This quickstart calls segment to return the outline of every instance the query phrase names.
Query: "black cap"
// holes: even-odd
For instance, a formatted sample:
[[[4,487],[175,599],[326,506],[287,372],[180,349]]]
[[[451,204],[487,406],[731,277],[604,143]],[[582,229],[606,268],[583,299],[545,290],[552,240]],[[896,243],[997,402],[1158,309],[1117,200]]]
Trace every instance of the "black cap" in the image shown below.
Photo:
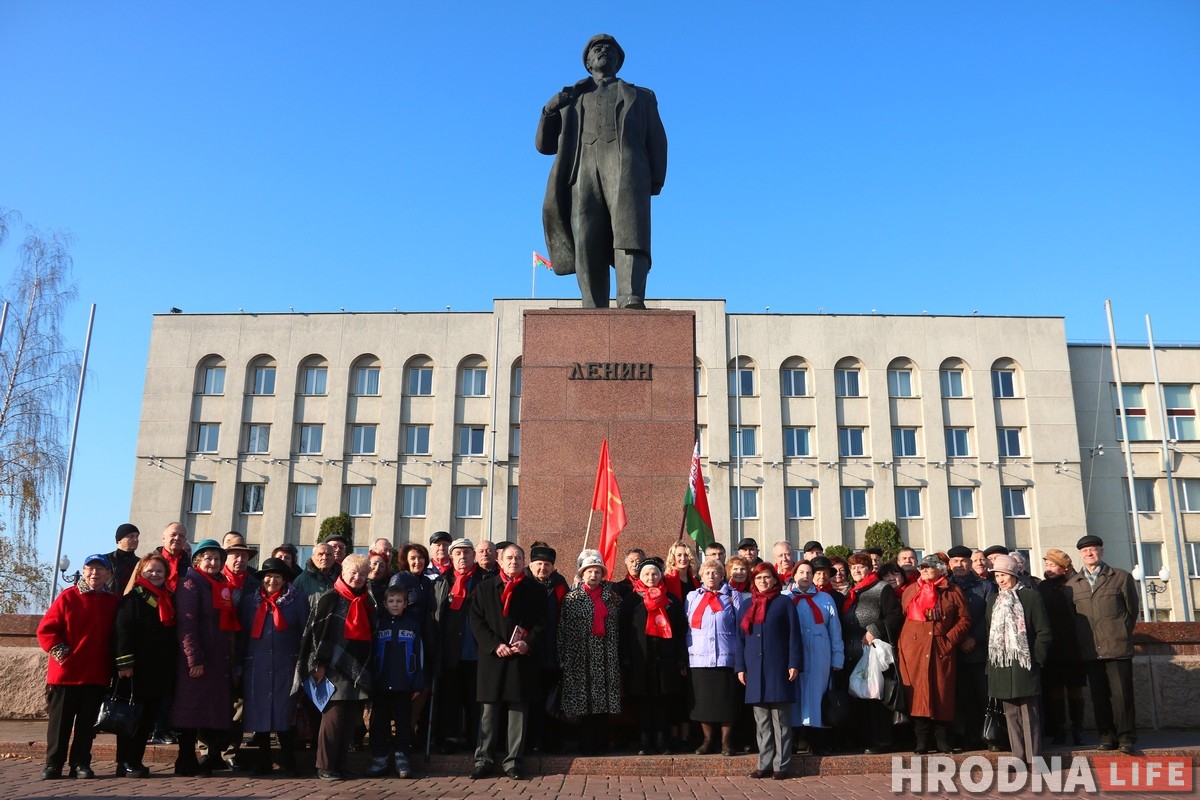
[[[1104,543],[1100,537],[1093,534],[1088,534],[1078,540],[1076,547],[1080,550],[1086,547],[1103,547]]]
[[[276,574],[281,576],[286,582],[290,583],[295,573],[285,560],[271,557],[266,559],[262,562],[261,566],[255,573],[255,577],[260,581],[268,574]]]
[[[1002,545],[991,545],[982,552],[986,558],[998,554],[1008,555],[1010,552],[1008,548]]]
[[[755,539],[751,538],[744,538],[738,543],[737,548],[739,550],[750,548],[758,549],[758,545]]]
[[[122,539],[131,534],[140,534],[139,529],[131,523],[123,523],[116,528],[115,537],[115,542],[120,542]]]
[[[556,562],[556,551],[550,547],[537,546],[539,547],[532,547],[530,551],[530,562],[543,561],[547,561],[553,564]]]
[[[664,563],[662,559],[658,557],[649,557],[642,560],[638,563],[636,572],[639,576],[644,566],[651,565],[656,566],[661,573],[664,569]]]
[[[802,552],[807,552],[813,550],[823,550],[823,546],[820,542],[813,540],[806,542],[802,548]]]
[[[516,543],[508,540],[504,540],[495,544],[497,552],[498,552]]]
[[[969,548],[962,545],[958,545],[949,549],[946,553],[949,558],[965,558],[970,559],[973,551]]]
[[[814,572],[818,570],[826,570],[833,571],[833,566],[830,559],[822,555],[812,558],[808,562]]]
[[[446,531],[438,531],[431,535],[428,543],[431,545],[441,542],[449,543],[452,542],[452,536]]]
[[[335,541],[340,541],[348,546],[352,545],[351,539],[344,534],[336,533],[321,540],[321,543],[329,543]]]

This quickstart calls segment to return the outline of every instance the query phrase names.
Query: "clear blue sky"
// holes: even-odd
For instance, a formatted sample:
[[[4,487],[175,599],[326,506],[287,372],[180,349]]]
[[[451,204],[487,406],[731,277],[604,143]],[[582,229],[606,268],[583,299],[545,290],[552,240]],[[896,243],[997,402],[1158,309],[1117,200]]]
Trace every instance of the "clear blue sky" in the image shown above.
[[[72,232],[80,298],[67,327],[81,347],[89,302],[99,304],[64,550],[74,559],[112,547],[111,531],[127,518],[151,314],[177,306],[187,311],[490,309],[492,298],[529,295],[531,250],[544,250],[539,212],[550,160],[533,150],[539,108],[561,87],[583,77],[582,46],[594,32],[612,32],[627,52],[622,78],[655,89],[671,146],[666,189],[655,201],[652,297],[725,297],[732,312],[832,312],[1063,315],[1071,341],[1106,339],[1103,300],[1113,298],[1122,339],[1144,339],[1143,314],[1151,313],[1159,341],[1200,341],[1195,312],[1200,254],[1200,5],[1194,2],[997,2],[559,3],[63,2],[8,0],[0,5],[0,205],[21,211],[28,223]],[[538,296],[577,296],[574,280],[541,272]],[[53,556],[58,503],[40,541],[43,558]],[[9,271],[17,254],[13,241],[0,252],[0,270]]]

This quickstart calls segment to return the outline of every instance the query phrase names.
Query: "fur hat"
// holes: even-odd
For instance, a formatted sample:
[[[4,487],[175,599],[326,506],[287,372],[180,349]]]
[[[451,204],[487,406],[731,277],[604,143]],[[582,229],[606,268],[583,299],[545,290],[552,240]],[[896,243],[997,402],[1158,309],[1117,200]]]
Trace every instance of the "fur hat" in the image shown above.
[[[591,567],[601,567],[603,576],[607,577],[607,568],[599,551],[597,550],[589,549],[581,552],[578,561],[579,565],[577,571],[577,576],[582,576],[583,571]],[[646,562],[641,562],[639,565],[639,573],[641,564]]]

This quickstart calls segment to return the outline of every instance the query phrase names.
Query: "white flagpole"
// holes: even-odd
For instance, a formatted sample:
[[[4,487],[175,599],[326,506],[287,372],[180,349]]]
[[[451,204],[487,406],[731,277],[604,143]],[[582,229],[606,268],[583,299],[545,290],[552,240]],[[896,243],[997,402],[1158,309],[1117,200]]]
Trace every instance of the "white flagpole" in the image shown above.
[[[531,299],[536,299],[536,280],[537,266],[536,250],[532,255],[531,259],[532,263],[531,268]]]

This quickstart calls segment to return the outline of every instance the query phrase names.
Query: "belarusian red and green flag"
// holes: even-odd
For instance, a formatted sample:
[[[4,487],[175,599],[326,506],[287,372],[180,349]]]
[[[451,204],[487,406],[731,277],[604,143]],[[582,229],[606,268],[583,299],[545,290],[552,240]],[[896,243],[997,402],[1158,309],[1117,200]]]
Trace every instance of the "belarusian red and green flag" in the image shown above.
[[[685,496],[683,529],[694,540],[701,553],[710,544],[714,542],[714,532],[703,477],[701,473],[699,442],[697,441],[693,454],[687,491]]]

